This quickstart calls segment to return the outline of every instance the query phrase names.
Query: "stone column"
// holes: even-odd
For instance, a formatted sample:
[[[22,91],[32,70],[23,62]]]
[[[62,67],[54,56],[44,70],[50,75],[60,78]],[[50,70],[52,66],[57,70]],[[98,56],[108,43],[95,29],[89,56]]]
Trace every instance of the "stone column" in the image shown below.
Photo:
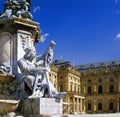
[[[85,112],[85,99],[83,99],[83,112]]]
[[[86,85],[84,85],[84,94],[88,93],[86,91]]]
[[[73,97],[73,113],[75,113],[75,97]]]
[[[96,100],[92,101],[94,102],[93,105],[94,103],[93,108],[94,109],[93,112],[96,113],[96,108],[97,110],[96,105]]]
[[[79,98],[77,98],[77,113],[79,113]]]
[[[94,85],[94,92],[96,93],[97,90],[96,85],[95,83]]]
[[[120,108],[120,98],[117,98],[117,112],[119,112]]]
[[[80,100],[80,110],[82,113],[82,103],[83,105],[82,101],[82,97]]]

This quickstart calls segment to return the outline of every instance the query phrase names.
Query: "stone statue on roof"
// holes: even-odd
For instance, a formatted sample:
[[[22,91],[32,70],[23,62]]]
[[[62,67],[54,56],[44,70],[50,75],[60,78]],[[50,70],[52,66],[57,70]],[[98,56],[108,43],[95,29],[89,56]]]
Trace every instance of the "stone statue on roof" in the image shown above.
[[[0,18],[10,18],[14,17],[23,18],[30,19],[31,21],[32,17],[32,16],[30,12],[30,7],[31,1],[29,0],[9,0],[5,2],[4,5],[4,9],[2,13],[1,14]]]

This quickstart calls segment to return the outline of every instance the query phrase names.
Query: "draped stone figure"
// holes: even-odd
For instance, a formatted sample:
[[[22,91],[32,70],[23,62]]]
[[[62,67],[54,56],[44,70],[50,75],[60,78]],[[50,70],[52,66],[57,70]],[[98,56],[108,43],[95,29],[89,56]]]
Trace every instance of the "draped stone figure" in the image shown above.
[[[57,98],[64,98],[62,97],[66,96],[66,92],[57,92],[53,85],[49,80],[50,64],[52,63],[53,55],[53,48],[55,44],[55,42],[53,41],[51,41],[49,46],[45,52],[42,56],[36,56],[36,51],[34,47],[30,47],[25,49],[26,55],[25,53],[24,57],[19,60],[18,63],[20,69],[22,74],[23,74],[24,83],[28,86],[31,92],[31,94],[27,97],[32,98],[38,97]]]

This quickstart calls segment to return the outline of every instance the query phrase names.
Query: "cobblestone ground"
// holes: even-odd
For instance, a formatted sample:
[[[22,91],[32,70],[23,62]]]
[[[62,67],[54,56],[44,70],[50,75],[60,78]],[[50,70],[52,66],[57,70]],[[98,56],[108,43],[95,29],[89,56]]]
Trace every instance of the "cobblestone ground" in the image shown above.
[[[115,113],[113,114],[89,114],[77,115],[70,115],[67,117],[120,117],[120,113]]]

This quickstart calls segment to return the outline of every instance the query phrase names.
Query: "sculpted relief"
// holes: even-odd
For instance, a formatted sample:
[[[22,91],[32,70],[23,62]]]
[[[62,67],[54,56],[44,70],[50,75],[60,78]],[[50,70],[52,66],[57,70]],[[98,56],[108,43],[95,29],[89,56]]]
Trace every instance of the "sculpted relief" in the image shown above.
[[[29,43],[29,40],[30,36],[26,34],[20,33],[19,34],[18,38],[20,39],[22,46],[23,49],[27,48]]]

